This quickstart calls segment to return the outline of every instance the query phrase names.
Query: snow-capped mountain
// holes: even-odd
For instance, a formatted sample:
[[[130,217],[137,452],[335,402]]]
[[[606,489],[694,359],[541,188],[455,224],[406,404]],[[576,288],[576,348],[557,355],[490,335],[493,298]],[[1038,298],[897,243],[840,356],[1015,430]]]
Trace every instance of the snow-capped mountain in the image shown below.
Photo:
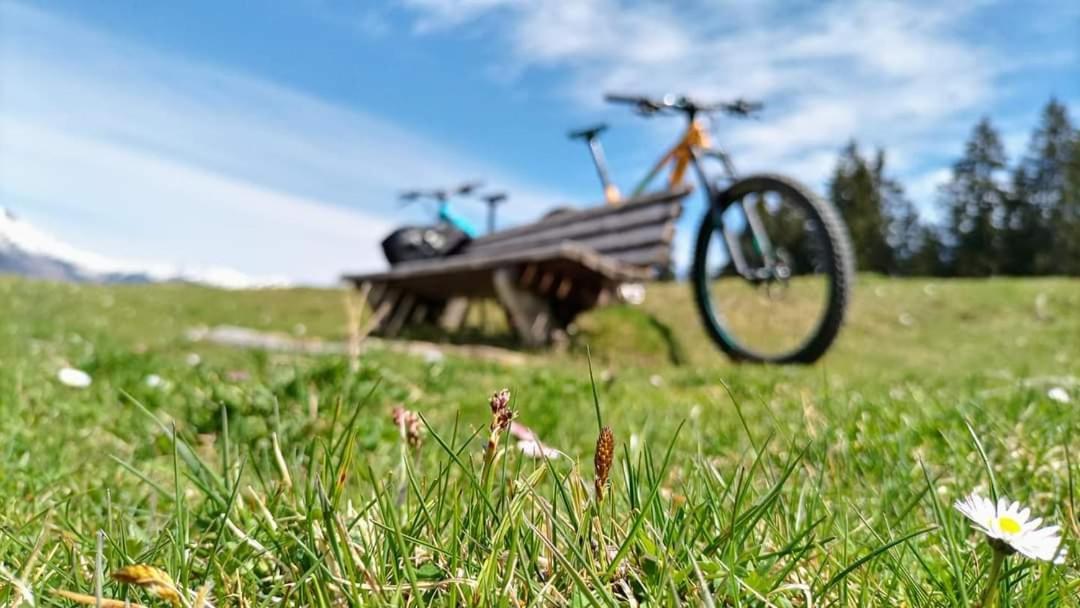
[[[0,208],[0,274],[12,274],[52,280],[80,282],[113,283],[188,282],[233,289],[287,286],[289,281],[280,277],[254,278],[229,268],[180,268],[159,264],[143,264],[121,261],[78,249],[50,235],[19,219],[9,210]]]

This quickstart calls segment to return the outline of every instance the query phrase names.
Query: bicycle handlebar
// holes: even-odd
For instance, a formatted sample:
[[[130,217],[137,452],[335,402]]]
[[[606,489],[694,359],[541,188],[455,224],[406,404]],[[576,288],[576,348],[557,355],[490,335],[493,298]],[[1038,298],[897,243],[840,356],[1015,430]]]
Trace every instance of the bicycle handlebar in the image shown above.
[[[731,102],[701,103],[684,96],[665,95],[663,99],[657,100],[646,97],[620,94],[607,94],[604,99],[609,102],[634,105],[636,110],[643,115],[648,115],[667,110],[684,112],[690,115],[699,113],[722,112],[735,116],[748,117],[763,109],[764,104],[760,102],[754,102],[739,98]]]

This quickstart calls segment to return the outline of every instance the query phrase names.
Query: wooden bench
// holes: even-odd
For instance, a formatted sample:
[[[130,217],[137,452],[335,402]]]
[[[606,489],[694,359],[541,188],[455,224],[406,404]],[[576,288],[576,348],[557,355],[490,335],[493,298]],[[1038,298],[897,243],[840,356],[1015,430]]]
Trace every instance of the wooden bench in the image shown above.
[[[408,323],[437,323],[449,332],[460,328],[471,298],[496,298],[506,313],[510,325],[526,345],[537,346],[555,341],[579,313],[607,302],[619,283],[655,279],[661,269],[669,267],[675,223],[688,189],[646,195],[614,207],[609,205],[558,213],[532,223],[493,233],[473,240],[460,253],[442,258],[403,263],[383,272],[347,275],[342,278],[359,288],[373,313],[368,328],[384,336],[394,336]]]

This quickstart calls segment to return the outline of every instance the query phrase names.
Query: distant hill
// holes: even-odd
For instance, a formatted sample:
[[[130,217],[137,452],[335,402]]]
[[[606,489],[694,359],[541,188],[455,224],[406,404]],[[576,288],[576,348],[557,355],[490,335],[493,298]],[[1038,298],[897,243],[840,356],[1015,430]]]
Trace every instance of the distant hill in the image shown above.
[[[286,286],[290,282],[281,278],[253,278],[231,269],[221,268],[179,269],[164,265],[141,265],[112,259],[74,247],[20,219],[10,210],[0,208],[0,274],[9,274],[58,281],[104,283],[116,284],[123,283],[186,282],[233,289]]]

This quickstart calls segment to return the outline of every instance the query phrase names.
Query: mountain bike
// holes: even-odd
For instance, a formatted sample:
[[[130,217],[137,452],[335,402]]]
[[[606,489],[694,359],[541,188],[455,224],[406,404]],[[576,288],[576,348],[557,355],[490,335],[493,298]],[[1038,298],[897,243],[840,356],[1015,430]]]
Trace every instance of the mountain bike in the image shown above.
[[[393,230],[381,243],[386,259],[392,266],[404,262],[443,257],[458,252],[479,233],[468,220],[456,212],[451,206],[450,199],[456,196],[466,196],[472,194],[481,184],[477,182],[468,182],[453,189],[417,190],[406,191],[400,195],[403,207],[416,202],[428,200],[435,203],[434,215],[437,221],[432,225],[414,226],[404,226]],[[505,195],[499,194],[498,202],[505,199]]]
[[[702,103],[686,97],[665,96],[661,99],[623,95],[607,95],[608,102],[632,105],[640,116],[681,115],[688,125],[680,139],[662,156],[631,193],[634,197],[644,192],[666,166],[670,166],[668,187],[675,190],[692,170],[708,203],[696,237],[690,274],[696,306],[709,336],[733,360],[773,363],[811,363],[821,357],[835,339],[843,323],[854,277],[853,257],[847,229],[835,208],[793,179],[772,173],[739,177],[728,154],[712,144],[705,117],[719,113],[742,118],[754,116],[763,105],[742,100],[719,103]],[[623,199],[611,181],[597,136],[607,127],[600,125],[570,134],[588,143],[608,204],[620,204]],[[704,163],[711,159],[718,161],[723,171],[723,180],[711,180]]]

